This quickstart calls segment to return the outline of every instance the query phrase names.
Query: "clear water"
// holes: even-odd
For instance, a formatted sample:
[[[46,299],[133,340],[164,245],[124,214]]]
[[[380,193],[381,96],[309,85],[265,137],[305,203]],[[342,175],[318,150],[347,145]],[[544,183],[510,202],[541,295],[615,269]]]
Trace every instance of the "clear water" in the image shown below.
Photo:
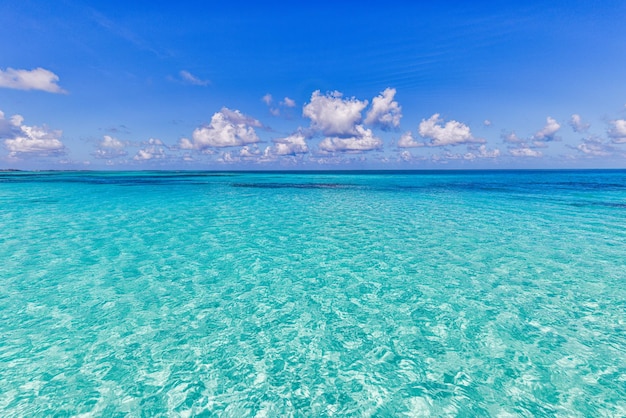
[[[626,171],[572,171],[566,172],[334,173],[0,173],[0,416],[268,416],[626,416]]]

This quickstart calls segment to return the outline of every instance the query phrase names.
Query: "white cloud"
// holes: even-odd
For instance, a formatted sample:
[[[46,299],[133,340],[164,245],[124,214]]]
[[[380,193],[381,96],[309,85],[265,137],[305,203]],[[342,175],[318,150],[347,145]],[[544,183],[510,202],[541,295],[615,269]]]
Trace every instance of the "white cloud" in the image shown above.
[[[450,151],[446,151],[446,152],[439,154],[435,154],[431,156],[431,160],[435,162],[444,163],[444,164],[448,162],[450,160],[455,160],[468,159],[463,156],[463,155],[456,153],[451,153]]]
[[[240,160],[239,158],[235,157],[233,157],[231,152],[229,151],[221,154],[221,155],[217,160],[218,162],[229,163],[239,162]]]
[[[39,90],[54,93],[68,93],[57,84],[59,77],[51,71],[42,68],[38,68],[31,70],[23,70],[8,68],[6,71],[0,70],[0,87],[23,90]]]
[[[64,154],[65,148],[60,138],[62,135],[62,130],[52,130],[43,125],[43,127],[23,125],[23,117],[20,115],[14,115],[6,122],[3,112],[0,112],[0,136],[5,138],[4,143],[5,147],[10,153],[12,157],[22,154],[34,154],[47,156]]]
[[[575,147],[571,146],[570,148],[576,149],[583,154],[588,157],[597,157],[620,156],[624,156],[621,152],[613,146],[608,143],[603,142],[603,140],[596,136],[589,136],[582,139],[582,143]]]
[[[296,105],[296,101],[288,97],[287,98],[286,96],[280,104],[286,107],[291,108],[295,107]]]
[[[104,135],[103,140],[99,143],[99,147],[92,155],[99,159],[113,159],[128,155],[124,148],[126,144],[119,140],[115,138],[108,135]]]
[[[410,131],[405,133],[404,133],[401,137],[398,142],[398,147],[403,148],[407,148],[420,147],[425,145],[425,144],[421,142],[415,141],[411,132]]]
[[[381,148],[383,144],[381,139],[375,137],[370,129],[366,129],[360,125],[356,125],[355,130],[355,135],[350,137],[327,137],[320,143],[319,147],[322,151],[329,152],[360,152],[373,150]]]
[[[400,153],[400,159],[406,162],[408,162],[412,160],[413,159],[413,155],[407,150],[405,150]]]
[[[275,139],[272,141],[276,144],[271,148],[271,152],[276,155],[292,155],[303,154],[309,152],[308,146],[306,142],[306,137],[301,132],[297,132],[284,138]]]
[[[590,126],[591,125],[582,122],[582,119],[580,115],[576,114],[572,114],[569,124],[575,132],[583,132],[587,131]]]
[[[589,156],[608,156],[612,154],[604,145],[600,143],[589,142],[585,142],[580,144],[576,147],[577,150]]]
[[[12,119],[17,117],[21,118],[21,115],[15,115],[9,120],[5,119],[4,112],[0,111],[0,137],[8,137],[13,136],[14,131],[16,126]],[[19,126],[19,123],[16,125]]]
[[[470,152],[466,153],[464,157],[465,159],[486,158],[494,158],[499,157],[501,153],[499,149],[488,150],[484,144],[477,147],[470,148]]]
[[[543,154],[539,151],[537,151],[527,147],[523,147],[525,148],[519,148],[509,149],[509,153],[514,156],[517,157],[541,157]]]
[[[200,86],[206,86],[210,84],[210,80],[203,80],[195,76],[189,72],[185,70],[181,70],[179,73],[180,76],[182,81],[188,84]]]
[[[115,149],[124,148],[125,144],[119,140],[108,135],[104,135],[103,140],[99,143],[100,147],[105,148],[111,148]]]
[[[561,127],[559,123],[554,119],[548,116],[546,120],[546,125],[542,129],[535,133],[533,137],[534,140],[543,141],[550,141],[556,139],[555,134]]]
[[[127,152],[123,150],[107,149],[97,149],[92,155],[96,158],[101,159],[105,159],[109,160],[125,156],[127,155]]]
[[[163,148],[156,146],[152,146],[142,149],[141,148],[133,158],[134,160],[139,161],[146,161],[156,159],[162,159],[166,156]]]
[[[239,156],[243,158],[256,158],[260,155],[260,150],[257,148],[251,148],[248,146],[243,146],[239,153]]]
[[[378,125],[384,128],[398,127],[402,117],[401,108],[398,103],[399,102],[393,100],[396,93],[395,88],[387,88],[379,95],[372,100],[372,105],[365,118],[365,124],[374,125]]]
[[[192,134],[193,142],[185,138],[181,139],[179,143],[180,147],[184,149],[190,149],[190,146],[195,149],[201,150],[210,147],[222,147],[239,146],[259,142],[259,138],[253,128],[262,126],[259,121],[243,114],[237,110],[234,111],[224,107],[213,115],[210,124],[195,129]]]
[[[356,134],[356,124],[361,121],[361,111],[367,106],[368,102],[358,100],[354,98],[346,99],[342,99],[342,93],[335,91],[322,96],[319,90],[312,94],[310,103],[306,104],[303,109],[303,116],[311,119],[311,124],[313,128],[321,131],[326,135],[333,136],[352,136]]]
[[[510,132],[512,133],[504,134],[503,133],[502,138],[505,142],[510,143],[522,143],[523,141],[522,139],[517,136],[514,132]]]
[[[478,139],[473,137],[468,126],[460,122],[454,120],[448,121],[445,125],[441,125],[443,121],[439,114],[435,114],[427,120],[423,119],[419,126],[419,132],[421,136],[430,140],[430,146],[438,146],[457,145],[475,142],[484,142],[484,140]]]
[[[487,119],[486,118],[483,122],[483,125],[487,127],[491,126],[492,125],[492,121]]]
[[[279,107],[274,105],[274,101],[273,96],[269,93],[266,94],[260,99],[268,106],[270,114],[277,117],[281,115],[281,110],[279,106],[284,108],[293,108],[297,105],[294,100],[288,97],[286,97],[278,103]]]
[[[186,150],[194,149],[194,145],[192,141],[185,137],[181,138],[180,137],[178,145],[180,149],[188,149]]]
[[[262,127],[261,122],[253,118],[243,114],[238,110],[231,110],[225,107],[223,107],[220,111],[228,121],[234,124],[243,124],[255,127]]]
[[[165,144],[159,139],[155,138],[151,138],[147,141],[142,142],[142,145],[158,145],[162,146]]]
[[[269,106],[272,104],[273,100],[273,98],[271,94],[268,93],[261,98],[261,99],[265,104]]]
[[[608,134],[611,139],[613,143],[621,144],[626,143],[626,120],[622,119],[611,121],[612,128],[609,129]]]

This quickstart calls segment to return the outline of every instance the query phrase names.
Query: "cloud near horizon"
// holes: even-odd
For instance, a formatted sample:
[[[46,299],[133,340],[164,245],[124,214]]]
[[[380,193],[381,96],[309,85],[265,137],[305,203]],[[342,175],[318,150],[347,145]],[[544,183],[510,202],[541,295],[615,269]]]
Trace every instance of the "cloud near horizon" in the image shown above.
[[[263,127],[259,121],[243,114],[237,110],[231,110],[224,107],[213,115],[209,124],[195,129],[192,134],[192,141],[186,138],[182,138],[179,143],[180,148],[202,150],[211,147],[217,148],[239,146],[255,143],[260,141],[253,127]]]
[[[158,159],[164,159],[166,156],[164,149],[161,147],[154,145],[155,146],[150,146],[139,150],[133,158],[133,160],[138,161],[146,161]]]
[[[557,139],[556,135],[557,131],[561,128],[560,124],[554,119],[549,116],[546,119],[546,125],[542,129],[538,131],[534,134],[532,139],[535,141],[543,142],[556,140]]]
[[[92,155],[96,158],[101,159],[113,159],[125,156],[127,155],[127,151],[125,150],[126,144],[116,138],[112,137],[108,135],[104,135],[103,139],[99,142],[98,147]]]
[[[441,146],[458,145],[470,143],[481,143],[486,142],[482,139],[474,138],[469,127],[463,123],[453,120],[449,121],[443,125],[444,120],[440,116],[440,114],[435,113],[428,119],[423,119],[419,126],[419,134],[424,138],[430,140],[429,146]]]
[[[372,129],[366,129],[361,125],[355,125],[355,135],[347,137],[325,137],[319,145],[320,150],[324,152],[350,152],[355,153],[374,150],[381,149],[383,145],[383,141],[379,138],[373,135]]]
[[[572,114],[569,123],[572,128],[575,132],[580,133],[584,132],[588,130],[590,126],[590,124],[586,123],[583,122],[581,116],[578,114]]]
[[[422,142],[419,142],[414,139],[413,136],[412,132],[408,131],[403,134],[400,138],[398,142],[398,147],[403,148],[409,148],[422,147],[426,145]]]
[[[429,160],[435,161],[492,159],[504,156],[510,160],[551,156],[544,149],[557,147],[551,143],[560,139],[557,135],[562,126],[555,118],[547,116],[543,127],[533,134],[519,137],[513,132],[502,131],[501,137],[508,149],[490,148],[496,144],[474,136],[469,125],[456,120],[445,120],[438,112],[420,121],[417,132],[406,131],[396,142],[397,148],[384,152],[386,139],[377,135],[392,128],[398,133],[402,116],[402,106],[395,100],[396,88],[386,88],[370,101],[346,96],[335,90],[323,94],[317,89],[302,107],[302,118],[311,122],[308,128],[300,126],[291,134],[275,135],[260,139],[256,129],[261,128],[268,132],[275,132],[255,118],[236,110],[223,107],[213,114],[209,122],[194,129],[189,137],[180,138],[177,145],[167,146],[160,140],[152,138],[147,141],[123,141],[106,134],[88,154],[95,160],[109,160],[108,163],[125,164],[155,160],[168,161],[267,163],[299,163],[365,161],[381,162]],[[11,157],[47,156],[53,157],[65,154],[68,150],[61,140],[62,131],[41,127],[24,125],[22,116],[15,115],[7,120],[0,111],[0,139]],[[586,134],[575,143],[563,143],[561,147],[576,151],[567,158],[620,157],[625,155],[616,144],[626,144],[626,119],[613,119],[602,138]],[[295,106],[295,101],[286,96],[281,100],[275,100],[269,92],[261,100],[272,109],[276,107],[286,111]],[[567,122],[575,132],[586,132],[590,126],[577,114],[572,114]],[[362,154],[377,150],[376,157],[354,156],[349,154]],[[461,145],[468,146],[465,153],[452,150]],[[424,148],[414,155],[408,152],[408,148]],[[271,143],[261,148],[257,145],[262,142]],[[218,149],[230,147],[237,148],[222,151]]]
[[[4,117],[4,113],[0,110],[0,137],[5,137],[4,144],[5,148],[10,152],[11,157],[35,155],[44,156],[56,156],[65,154],[65,147],[61,140],[62,130],[52,130],[45,126],[42,127],[23,125],[24,118],[20,115],[13,115],[8,121]]]
[[[297,132],[293,134],[283,138],[273,139],[274,145],[271,149],[271,152],[275,155],[281,156],[288,155],[295,155],[308,153],[309,149],[307,144],[305,135],[301,132]]]
[[[626,120],[622,119],[618,119],[610,122],[612,126],[608,131],[608,135],[611,139],[613,143],[620,144],[626,144]]]
[[[39,67],[32,70],[14,69],[9,67],[4,71],[0,69],[0,87],[21,90],[38,90],[51,93],[64,94],[69,93],[58,85],[59,77],[51,71]]]
[[[543,156],[542,152],[532,149],[528,147],[520,147],[522,148],[517,148],[509,149],[509,154],[515,157],[529,157],[536,158],[541,157]]]

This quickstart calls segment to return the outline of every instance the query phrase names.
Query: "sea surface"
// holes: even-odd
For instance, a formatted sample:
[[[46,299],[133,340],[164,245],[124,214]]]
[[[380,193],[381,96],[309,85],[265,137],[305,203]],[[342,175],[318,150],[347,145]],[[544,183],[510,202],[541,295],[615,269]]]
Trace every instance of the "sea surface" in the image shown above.
[[[543,417],[626,417],[626,171],[451,171],[447,172],[241,173],[191,172],[0,172],[0,416],[113,416],[328,417],[332,416]]]

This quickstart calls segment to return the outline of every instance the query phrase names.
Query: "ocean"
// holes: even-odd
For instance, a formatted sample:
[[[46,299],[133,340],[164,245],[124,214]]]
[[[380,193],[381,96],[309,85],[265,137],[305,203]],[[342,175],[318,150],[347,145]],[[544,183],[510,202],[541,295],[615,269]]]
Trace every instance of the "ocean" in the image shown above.
[[[251,172],[0,172],[0,416],[221,416],[226,417],[329,416],[572,417],[626,416],[626,171]]]

